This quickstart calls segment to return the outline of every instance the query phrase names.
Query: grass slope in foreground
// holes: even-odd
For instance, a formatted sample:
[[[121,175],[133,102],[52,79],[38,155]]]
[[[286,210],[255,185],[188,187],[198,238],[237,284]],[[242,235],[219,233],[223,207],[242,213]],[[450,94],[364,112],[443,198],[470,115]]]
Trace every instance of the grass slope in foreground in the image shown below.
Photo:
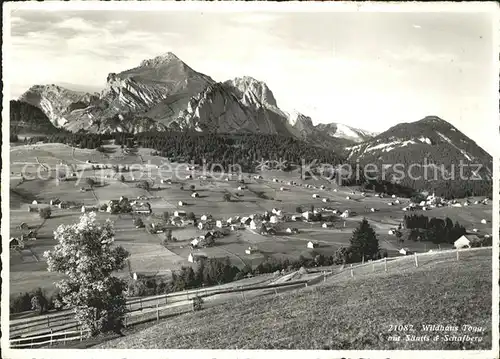
[[[353,279],[347,276],[334,277],[324,284],[277,296],[262,297],[236,303],[230,303],[177,317],[138,332],[99,345],[100,348],[125,348],[258,349],[334,349],[338,350],[361,349],[491,349],[492,339],[491,302],[492,272],[491,250],[460,252],[460,261],[452,254],[444,257],[436,256],[434,261],[425,263],[417,268],[405,265],[414,258],[402,260],[400,270],[392,267],[388,273],[381,271]],[[440,333],[426,333],[421,328],[422,324],[462,325],[467,324],[485,328],[483,333],[468,333],[469,336],[478,336],[483,338],[480,343],[388,341],[389,334],[399,334],[404,338],[404,332],[389,333],[389,325],[412,324],[416,330],[413,334],[433,336]],[[460,329],[456,335],[467,334]]]

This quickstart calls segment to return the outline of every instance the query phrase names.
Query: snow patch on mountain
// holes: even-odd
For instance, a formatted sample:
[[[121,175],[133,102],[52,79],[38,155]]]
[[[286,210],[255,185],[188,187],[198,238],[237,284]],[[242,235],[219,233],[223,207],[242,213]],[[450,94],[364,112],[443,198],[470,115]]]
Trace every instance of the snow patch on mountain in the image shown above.
[[[447,142],[452,146],[463,154],[465,158],[466,158],[470,161],[474,160],[473,159],[473,157],[464,150],[455,145],[448,137],[441,133],[437,131],[436,132],[441,138]]]
[[[387,143],[381,143],[374,146],[369,147],[365,149],[365,152],[368,152],[376,150],[382,150],[382,152],[388,152],[398,147],[403,147],[407,146],[411,144],[416,144],[416,142],[412,140],[409,140],[405,141],[394,141]]]
[[[432,141],[427,137],[422,136],[418,138],[418,140],[424,143],[426,143],[430,145],[432,145]]]

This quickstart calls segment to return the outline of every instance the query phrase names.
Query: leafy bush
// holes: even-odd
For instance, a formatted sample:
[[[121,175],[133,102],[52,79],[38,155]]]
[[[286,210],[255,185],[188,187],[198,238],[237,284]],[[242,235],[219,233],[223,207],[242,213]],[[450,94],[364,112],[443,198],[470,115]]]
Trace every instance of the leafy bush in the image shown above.
[[[10,313],[17,313],[34,310],[38,310],[40,314],[44,313],[48,310],[54,308],[52,297],[49,301],[44,293],[40,287],[30,292],[21,293],[10,300]]]
[[[144,223],[142,219],[140,218],[135,218],[134,221],[134,226],[138,228],[142,228],[144,227]]]
[[[47,219],[51,217],[51,211],[50,207],[44,207],[39,210],[39,214],[40,218],[45,219]]]

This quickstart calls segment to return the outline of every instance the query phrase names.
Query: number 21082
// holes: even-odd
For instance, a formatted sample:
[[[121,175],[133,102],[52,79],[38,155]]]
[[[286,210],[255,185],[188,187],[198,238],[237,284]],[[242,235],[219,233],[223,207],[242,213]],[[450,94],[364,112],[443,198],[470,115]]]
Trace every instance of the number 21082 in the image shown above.
[[[400,331],[412,331],[413,329],[413,325],[389,325],[389,332]]]

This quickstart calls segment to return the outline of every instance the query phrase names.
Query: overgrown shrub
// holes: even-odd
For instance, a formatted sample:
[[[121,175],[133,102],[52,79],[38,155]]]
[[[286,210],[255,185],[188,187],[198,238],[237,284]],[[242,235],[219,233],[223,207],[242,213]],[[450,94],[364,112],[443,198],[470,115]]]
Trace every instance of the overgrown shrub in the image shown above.
[[[45,219],[47,219],[51,217],[51,211],[50,207],[44,207],[39,210],[39,214],[40,218]]]

